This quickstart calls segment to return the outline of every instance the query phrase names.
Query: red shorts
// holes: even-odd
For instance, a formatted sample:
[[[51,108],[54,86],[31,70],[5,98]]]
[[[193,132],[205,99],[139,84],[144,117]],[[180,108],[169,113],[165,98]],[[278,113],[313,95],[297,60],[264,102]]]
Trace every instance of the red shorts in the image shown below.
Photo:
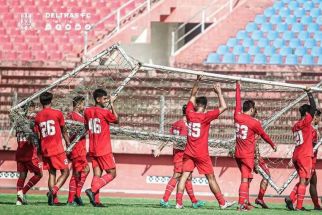
[[[17,161],[17,171],[20,172],[27,172],[29,171],[33,173],[38,174],[42,173],[41,164],[38,158],[35,158],[35,159],[28,161]]]
[[[72,165],[73,171],[80,172],[84,170],[87,165],[88,167],[88,163],[87,160],[86,155],[84,156],[80,156],[72,159]]]
[[[297,171],[300,178],[307,178],[307,179],[311,177],[312,171],[312,158],[310,157],[302,157],[301,159],[293,160],[294,166],[296,170]]]
[[[199,174],[213,174],[214,172],[211,158],[209,156],[194,158],[196,157],[192,157],[186,154],[184,154],[183,159],[183,172],[191,172],[193,171],[195,167],[197,167]]]
[[[265,162],[263,158],[260,158],[258,162],[260,162],[258,164],[266,174],[270,175],[270,172],[268,167]],[[255,169],[257,168],[254,168],[254,172],[257,174],[258,174],[257,170]]]
[[[236,161],[239,169],[241,173],[241,177],[244,178],[253,178],[253,174],[252,174],[254,169],[255,163],[254,158],[236,158]]]
[[[116,167],[114,157],[112,153],[110,154],[109,154],[101,156],[91,156],[92,166],[93,170],[95,167],[99,167],[101,170],[105,170],[114,169]]]
[[[60,170],[68,168],[68,160],[64,151],[63,153],[56,155],[48,157],[43,157],[43,169],[46,170],[54,169],[56,170]]]
[[[174,172],[177,173],[182,173],[183,171],[183,159],[184,151],[177,151],[179,152],[174,152],[173,160],[174,166]]]

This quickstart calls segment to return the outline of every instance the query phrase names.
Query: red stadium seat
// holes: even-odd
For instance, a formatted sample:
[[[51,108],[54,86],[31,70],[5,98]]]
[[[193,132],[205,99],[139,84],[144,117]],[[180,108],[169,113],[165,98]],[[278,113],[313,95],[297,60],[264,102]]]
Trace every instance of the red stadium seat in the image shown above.
[[[0,13],[9,13],[9,7],[7,6],[1,5],[0,8]]]
[[[25,51],[21,53],[20,54],[20,59],[26,61],[31,61],[32,60],[32,56],[31,51]]]
[[[11,60],[9,61],[17,60],[17,53],[15,51],[9,50],[8,51],[2,54],[2,59],[5,60]]]
[[[63,45],[61,50],[63,51],[61,52],[72,52],[73,50],[73,45],[71,44],[65,44]]]
[[[18,36],[11,37],[12,41],[12,43],[24,43],[25,41],[24,36],[20,36],[22,35]]]
[[[1,43],[9,43],[10,41],[10,40],[9,36],[1,35],[0,34],[0,39]]]
[[[57,51],[52,51],[48,53],[49,57],[49,60],[55,61],[62,60],[63,58],[63,56],[61,52]]]
[[[44,61],[48,60],[47,53],[44,51],[40,51],[36,52],[33,52],[33,59],[39,61]]]
[[[2,50],[12,51],[13,49],[13,44],[9,42],[7,43],[3,43],[1,49],[2,47]]]

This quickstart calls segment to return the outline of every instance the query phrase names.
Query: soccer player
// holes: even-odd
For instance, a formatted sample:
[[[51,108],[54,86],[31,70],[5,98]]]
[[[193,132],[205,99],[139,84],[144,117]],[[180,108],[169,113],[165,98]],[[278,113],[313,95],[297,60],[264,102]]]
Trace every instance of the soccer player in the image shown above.
[[[67,204],[73,206],[79,205],[80,206],[84,206],[83,202],[81,198],[81,191],[87,177],[89,173],[89,167],[86,156],[87,152],[86,151],[86,138],[84,135],[76,144],[69,155],[72,162],[73,175],[71,177],[69,185],[69,192]],[[73,111],[68,114],[68,119],[84,123],[84,119],[83,115],[85,99],[83,96],[77,96],[73,98]],[[71,136],[70,142],[72,142],[75,136]]]
[[[274,151],[278,150],[276,146],[265,132],[262,127],[260,122],[254,118],[257,111],[255,106],[255,102],[251,100],[246,100],[243,104],[243,109],[241,106],[241,95],[240,84],[238,80],[236,83],[236,105],[235,109],[234,118],[236,130],[236,140],[235,157],[236,161],[241,173],[241,182],[239,190],[239,199],[238,203],[239,205],[238,210],[243,211],[247,211],[251,209],[249,206],[249,186],[251,181],[253,177],[252,172],[254,168],[255,162],[255,135],[259,135],[268,143],[269,143],[274,150]],[[264,200],[257,198],[255,202],[263,207],[265,206]]]
[[[298,173],[299,177],[299,182],[295,186],[289,197],[285,198],[286,207],[290,210],[306,210],[303,207],[303,203],[306,190],[306,186],[308,185],[310,181],[312,168],[313,146],[313,130],[312,123],[316,110],[316,105],[313,97],[311,92],[307,91],[307,94],[309,99],[310,105],[306,104],[302,105],[299,109],[301,119],[295,123],[292,129],[293,134],[295,141],[296,146],[293,153],[292,160],[295,168]],[[294,209],[293,202],[294,204],[297,199],[296,209]]]
[[[182,174],[182,170],[183,158],[184,150],[174,148],[173,150],[173,154],[174,172],[172,177],[169,181],[166,187],[166,189],[163,197],[160,201],[160,205],[163,207],[167,208],[171,207],[168,201],[170,196]],[[186,105],[183,105],[182,109],[182,113],[183,115],[181,119],[172,124],[172,126],[170,130],[170,133],[174,135],[187,136],[188,134],[188,127],[186,117]],[[205,205],[205,202],[196,199],[196,198],[193,191],[192,182],[192,176],[190,175],[186,182],[185,187],[186,190],[192,203],[192,208],[197,208],[201,207]],[[159,156],[162,150],[166,145],[167,144],[161,144],[158,149],[154,150],[154,156],[157,157]]]
[[[210,111],[206,111],[207,105],[207,98],[203,96],[196,98],[200,78],[199,76],[192,90],[190,99],[187,105],[186,113],[188,124],[188,130],[187,143],[183,157],[183,172],[177,187],[176,202],[176,209],[183,209],[183,202],[182,198],[186,182],[191,175],[196,166],[200,174],[204,174],[208,180],[210,189],[218,201],[221,209],[225,209],[236,203],[225,201],[225,200],[215,178],[214,172],[211,159],[209,155],[208,144],[208,140],[210,125],[211,121],[217,119],[221,113],[225,111],[227,108],[221,89],[219,85],[214,85],[214,90],[219,98],[220,107]]]
[[[16,153],[17,171],[19,173],[19,177],[17,181],[17,200],[16,205],[27,204],[26,200],[25,195],[43,176],[40,162],[37,155],[37,150],[36,146],[32,143],[31,139],[30,134],[26,134],[25,132],[18,129],[16,133],[17,141],[18,145]],[[23,106],[26,116],[30,120],[34,120],[35,114],[35,105],[32,101]],[[25,186],[24,185],[28,172],[29,171],[35,174],[33,175]]]
[[[312,175],[310,181],[310,187],[309,189],[311,198],[314,205],[314,209],[317,210],[322,210],[321,206],[320,206],[318,197],[317,188],[317,178],[316,171],[317,155],[318,151],[317,149],[314,153],[314,156],[312,160]],[[316,145],[319,139],[318,126],[321,119],[321,111],[319,110],[317,110],[314,117],[313,124],[313,147]]]
[[[262,208],[267,209],[269,208],[266,204],[263,199],[268,186],[268,180],[264,178],[263,177],[260,183],[260,187],[258,195],[255,201],[255,204],[260,205]],[[264,172],[269,176],[270,176],[270,172],[269,169],[264,160],[262,157],[259,157],[258,162],[259,167],[261,167]],[[252,208],[251,203],[250,205],[249,199],[247,199],[249,208]],[[254,168],[254,172],[257,174],[258,174],[257,170],[258,169]]]
[[[48,185],[49,191],[47,195],[48,199],[48,205],[53,205],[55,197],[57,200],[57,193],[61,187],[62,187],[69,175],[68,161],[66,155],[64,147],[62,141],[62,137],[63,137],[67,146],[70,144],[69,138],[65,124],[63,113],[61,111],[51,108],[52,98],[53,100],[53,94],[49,92],[45,92],[40,95],[40,102],[44,108],[39,112],[37,114],[35,120],[35,130],[37,133],[41,142],[41,149],[43,160],[43,168],[49,172]],[[57,169],[61,171],[61,175],[56,179],[56,173]]]
[[[95,102],[95,106],[91,107],[85,109],[84,114],[85,122],[85,126],[88,131],[89,135],[89,154],[91,158],[93,171],[94,174],[91,185],[91,188],[86,190],[85,192],[89,199],[91,203],[94,207],[105,207],[101,203],[99,199],[99,190],[104,186],[113,180],[116,176],[116,169],[114,157],[112,153],[111,141],[110,132],[110,123],[118,124],[118,116],[114,107],[115,96],[111,96],[108,98],[106,90],[100,89],[96,89],[93,93],[93,97]],[[110,101],[111,111],[105,108],[108,103]],[[102,176],[104,170],[106,174]]]

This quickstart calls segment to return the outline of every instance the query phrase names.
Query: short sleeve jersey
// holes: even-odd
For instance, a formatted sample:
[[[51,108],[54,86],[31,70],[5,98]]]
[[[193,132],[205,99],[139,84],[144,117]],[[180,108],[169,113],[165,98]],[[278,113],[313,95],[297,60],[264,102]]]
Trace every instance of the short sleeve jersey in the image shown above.
[[[182,119],[180,120],[179,120],[172,124],[171,128],[170,129],[170,133],[173,135],[183,136],[187,136],[188,132],[188,127],[186,122]],[[173,149],[173,154],[179,153],[183,151],[184,150],[177,149]]]

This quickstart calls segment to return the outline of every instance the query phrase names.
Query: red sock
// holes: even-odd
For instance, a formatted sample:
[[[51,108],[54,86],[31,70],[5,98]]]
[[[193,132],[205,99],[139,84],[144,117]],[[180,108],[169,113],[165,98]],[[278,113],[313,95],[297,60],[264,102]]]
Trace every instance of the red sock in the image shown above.
[[[52,194],[55,195],[56,195],[59,190],[59,187],[55,185],[52,189]]]
[[[34,175],[23,188],[23,194],[26,194],[29,190],[31,188],[37,183],[38,183],[38,182],[41,178],[40,176],[36,175]]]
[[[76,196],[79,197],[81,196],[81,191],[88,175],[88,171],[87,173],[83,172],[81,172],[80,178],[81,179],[77,180],[77,183]]]
[[[110,174],[106,174],[101,177],[102,178],[96,177],[94,176],[91,187],[92,192],[96,193],[97,191],[107,184],[115,178]]]
[[[183,205],[183,199],[182,201],[183,197],[183,193],[179,192],[177,192],[176,197],[176,203],[179,205]]]
[[[225,201],[224,197],[221,192],[217,192],[215,195],[216,198],[220,206],[221,205],[225,205]]]
[[[189,194],[189,198],[190,198],[192,203],[197,203],[198,200],[196,198],[194,194],[191,180],[187,180],[185,185],[185,189],[186,189],[188,196]]]
[[[73,174],[70,180],[69,187],[68,202],[71,203],[75,200],[74,199],[76,192],[76,178]]]
[[[299,184],[297,192],[297,204],[296,208],[298,209],[302,209],[303,205],[303,203],[305,195],[306,189],[306,185],[302,184]]]
[[[314,197],[310,197],[312,198],[312,202],[313,202],[315,208],[321,208],[321,205],[320,207],[318,196],[312,196]]]
[[[25,179],[22,179],[18,178],[17,183],[17,191],[19,191],[23,189],[25,181]]]
[[[177,183],[177,179],[176,179],[172,177],[169,181],[166,187],[165,194],[164,192],[163,200],[166,202],[168,202],[169,198]]]
[[[57,192],[54,196],[54,204],[59,204],[58,194]]]
[[[297,197],[297,192],[299,183],[297,183],[294,187],[290,195],[291,196],[289,196],[293,203],[293,205],[296,201]]]
[[[239,202],[237,203],[241,204],[245,204],[245,200],[248,200],[249,196],[249,183],[247,182],[243,182],[240,184],[239,191]]]
[[[96,204],[97,204],[101,203],[99,193],[99,189],[94,195],[94,199]]]
[[[266,189],[263,189],[261,186],[258,194],[258,198],[259,200],[263,200],[264,194],[265,196]]]

